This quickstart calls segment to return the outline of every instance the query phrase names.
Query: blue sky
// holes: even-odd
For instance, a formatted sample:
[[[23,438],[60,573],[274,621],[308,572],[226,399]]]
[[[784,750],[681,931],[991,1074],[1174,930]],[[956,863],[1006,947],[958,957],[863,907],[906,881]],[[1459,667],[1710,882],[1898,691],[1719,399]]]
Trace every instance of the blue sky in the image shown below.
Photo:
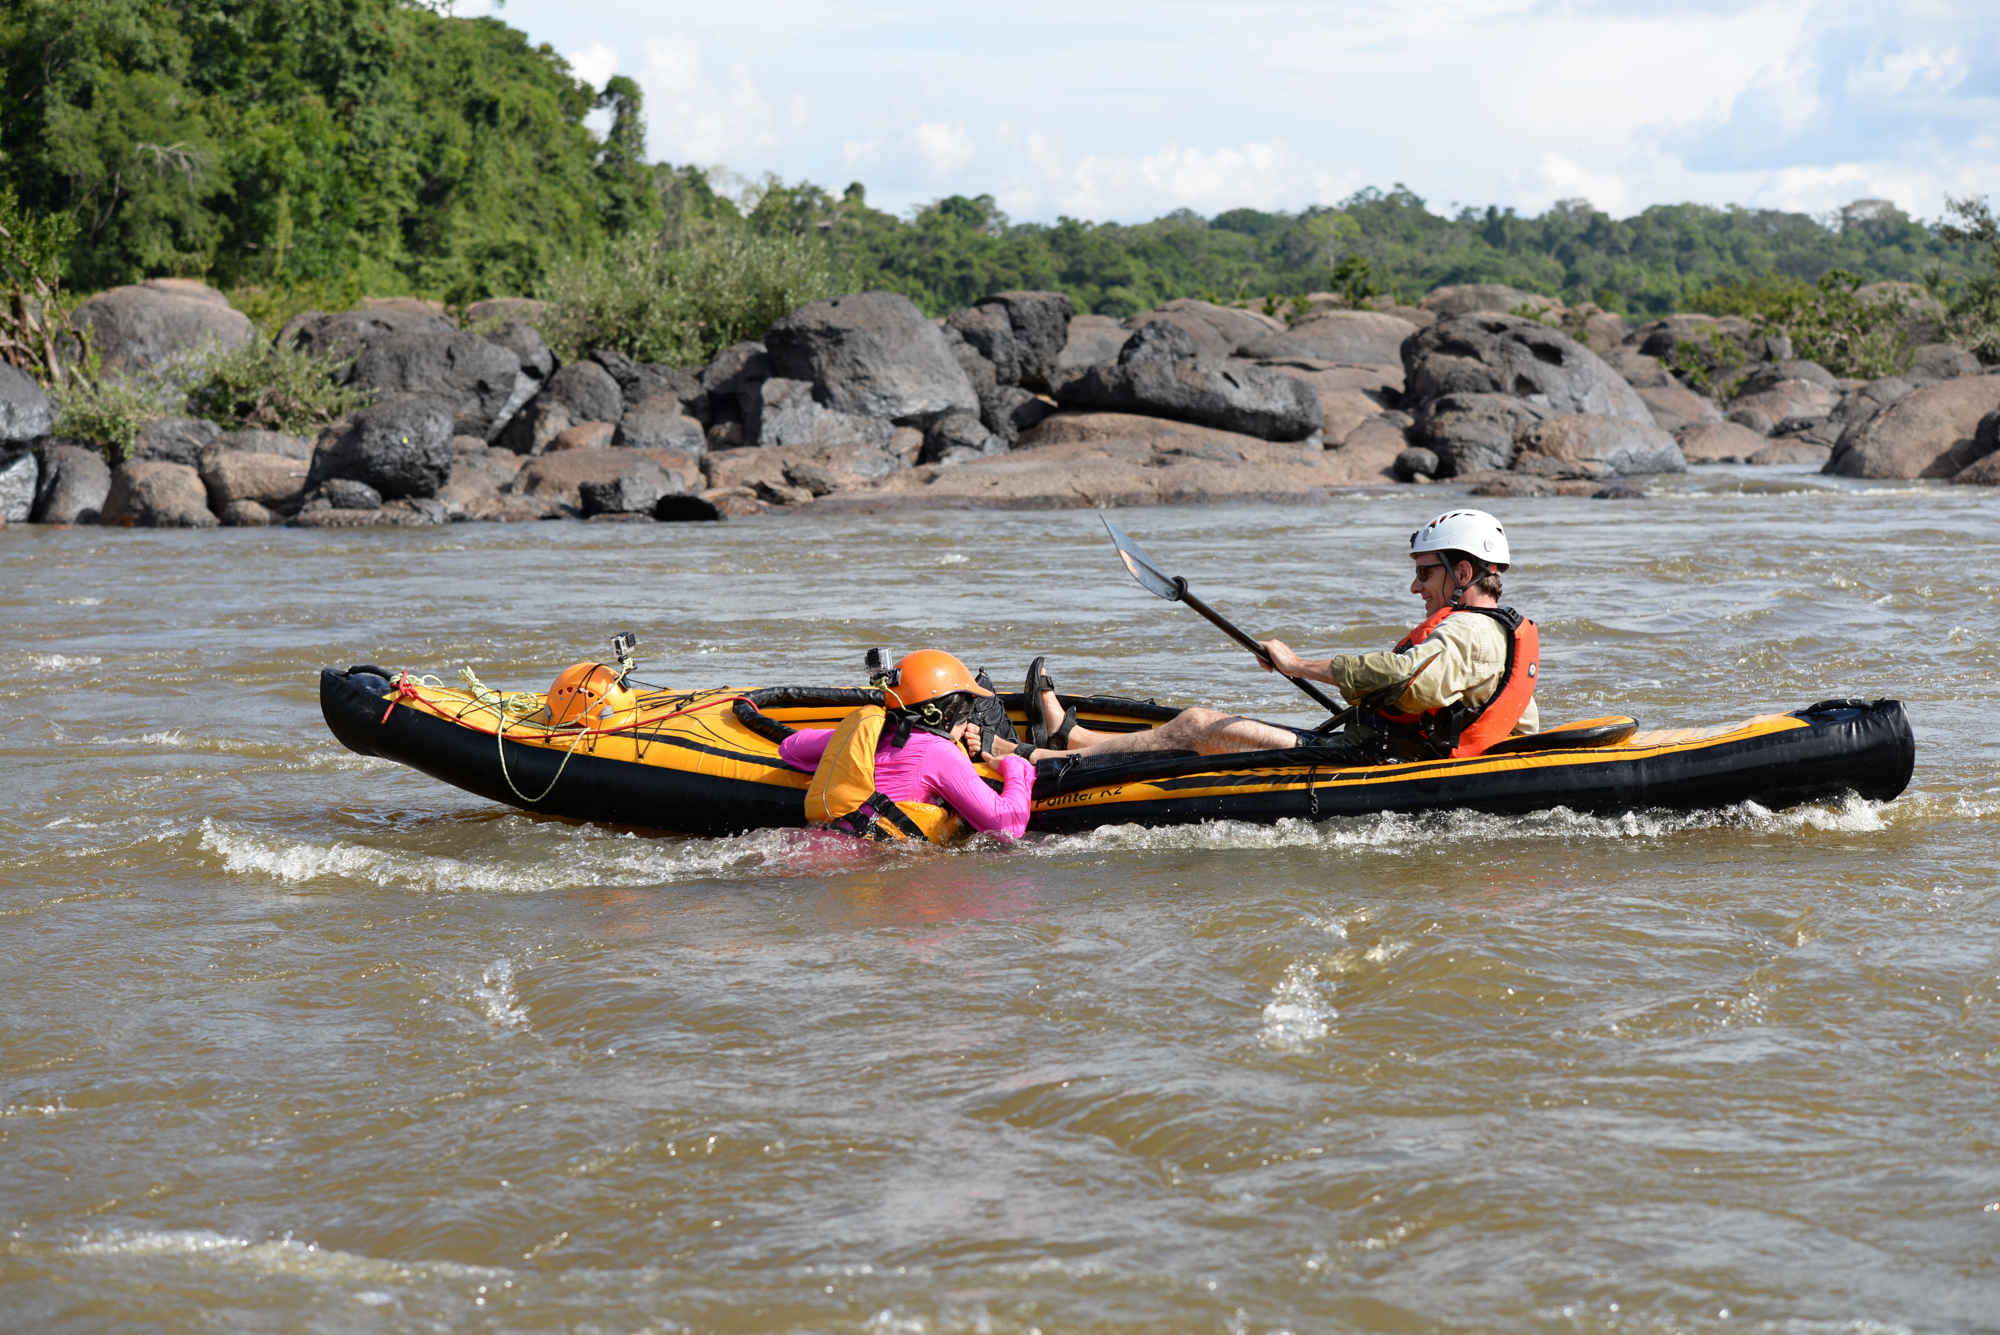
[[[1621,217],[1656,203],[1695,201],[1824,212],[1859,197],[1889,198],[1917,217],[1939,217],[1945,194],[2000,194],[2000,2],[1866,3],[1861,0],[1655,0],[1429,0],[1305,3],[1085,0],[933,5],[855,0],[700,5],[619,0],[459,0],[458,14],[491,13],[565,55],[593,84],[623,72],[645,88],[652,156],[831,186],[862,180],[873,204],[899,212],[951,193],[990,193],[1015,220],[1144,220],[1184,206],[1209,215],[1234,206],[1294,209],[1402,181],[1438,210],[1494,203],[1536,213],[1556,199],[1583,197]]]

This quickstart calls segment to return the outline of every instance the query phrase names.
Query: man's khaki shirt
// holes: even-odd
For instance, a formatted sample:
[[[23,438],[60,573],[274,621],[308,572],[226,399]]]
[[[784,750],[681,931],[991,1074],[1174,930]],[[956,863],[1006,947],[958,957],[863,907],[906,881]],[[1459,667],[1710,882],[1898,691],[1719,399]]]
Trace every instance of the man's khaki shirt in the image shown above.
[[[1457,613],[1444,619],[1423,642],[1404,651],[1335,657],[1331,662],[1332,680],[1349,704],[1394,682],[1402,681],[1423,667],[1394,707],[1401,713],[1428,713],[1462,700],[1470,707],[1485,703],[1498,687],[1506,665],[1508,635],[1502,623],[1487,615]],[[1512,733],[1518,735],[1539,732],[1539,712],[1532,698]]]

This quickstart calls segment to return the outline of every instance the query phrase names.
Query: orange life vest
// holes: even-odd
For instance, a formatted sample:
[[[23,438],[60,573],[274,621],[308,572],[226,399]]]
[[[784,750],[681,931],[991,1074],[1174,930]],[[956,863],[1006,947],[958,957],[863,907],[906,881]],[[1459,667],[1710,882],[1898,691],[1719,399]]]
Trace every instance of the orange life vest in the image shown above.
[[[1438,756],[1461,757],[1476,756],[1510,735],[1532,700],[1539,669],[1539,628],[1510,608],[1446,607],[1424,620],[1394,647],[1399,653],[1425,641],[1446,618],[1456,613],[1476,613],[1498,620],[1507,631],[1508,653],[1499,684],[1484,705],[1468,706],[1462,700],[1423,714],[1407,714],[1392,710],[1371,711],[1379,732],[1391,737],[1420,737]]]
[[[887,715],[883,707],[870,705],[857,708],[835,728],[807,789],[805,804],[806,816],[812,824],[875,840],[924,839],[940,844],[949,843],[966,832],[956,813],[939,804],[892,800],[875,788],[875,759]]]

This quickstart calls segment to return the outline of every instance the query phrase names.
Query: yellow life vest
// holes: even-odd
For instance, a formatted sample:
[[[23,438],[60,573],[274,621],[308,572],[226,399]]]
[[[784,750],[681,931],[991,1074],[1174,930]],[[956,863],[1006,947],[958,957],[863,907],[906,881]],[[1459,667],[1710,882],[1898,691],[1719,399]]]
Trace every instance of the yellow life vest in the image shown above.
[[[929,803],[891,800],[875,788],[875,758],[887,714],[881,706],[858,707],[837,726],[815,770],[805,798],[805,813],[812,824],[875,840],[926,839],[939,844],[951,842],[966,833],[958,816],[945,806]]]

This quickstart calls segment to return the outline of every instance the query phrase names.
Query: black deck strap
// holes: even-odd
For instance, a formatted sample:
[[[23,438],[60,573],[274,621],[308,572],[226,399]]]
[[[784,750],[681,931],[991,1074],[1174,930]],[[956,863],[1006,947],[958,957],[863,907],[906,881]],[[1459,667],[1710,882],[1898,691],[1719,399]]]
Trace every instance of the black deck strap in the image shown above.
[[[1183,712],[1180,707],[1162,706],[1151,700],[1142,701],[1123,697],[1079,696],[1058,694],[1059,703],[1067,707],[1074,707],[1081,713],[1107,714],[1127,717],[1157,724],[1169,721]],[[1039,708],[1038,702],[1031,702],[1023,693],[1013,692],[998,697],[1009,710],[1020,710],[1031,717],[1030,710]],[[1117,726],[1107,727],[1100,724],[1091,724],[1093,730],[1118,731]]]
[[[849,688],[778,686],[743,692],[743,697],[762,709],[800,707],[855,707],[884,704],[883,691],[871,688]]]
[[[1823,700],[1795,712],[1798,717],[1806,717],[1814,715],[1848,711],[1868,711],[1886,702],[1884,701],[1870,701],[1854,698]]]
[[[366,674],[380,677],[388,681],[396,680],[397,673],[373,664],[351,665],[347,670],[346,676],[353,676]]]
[[[918,825],[890,799],[878,791],[869,798],[865,808],[875,812],[876,822],[888,826],[900,832],[904,837],[914,839],[920,842],[928,842],[928,837]]]
[[[1616,744],[1634,735],[1638,730],[1637,722],[1628,718],[1621,721],[1588,727],[1563,728],[1509,737],[1480,753],[1485,756],[1529,753],[1549,750],[1590,748]]]
[[[1317,767],[1338,770],[1372,767],[1381,763],[1356,748],[1341,745],[1304,747],[1204,756],[1192,751],[1121,753],[1088,757],[1072,756],[1038,762],[1034,798],[1041,799],[1085,788],[1144,782],[1199,774],[1222,773],[1253,769]]]
[[[732,710],[739,722],[752,732],[767,740],[781,743],[795,734],[796,730],[781,722],[765,716],[747,699],[740,698],[732,701]]]

